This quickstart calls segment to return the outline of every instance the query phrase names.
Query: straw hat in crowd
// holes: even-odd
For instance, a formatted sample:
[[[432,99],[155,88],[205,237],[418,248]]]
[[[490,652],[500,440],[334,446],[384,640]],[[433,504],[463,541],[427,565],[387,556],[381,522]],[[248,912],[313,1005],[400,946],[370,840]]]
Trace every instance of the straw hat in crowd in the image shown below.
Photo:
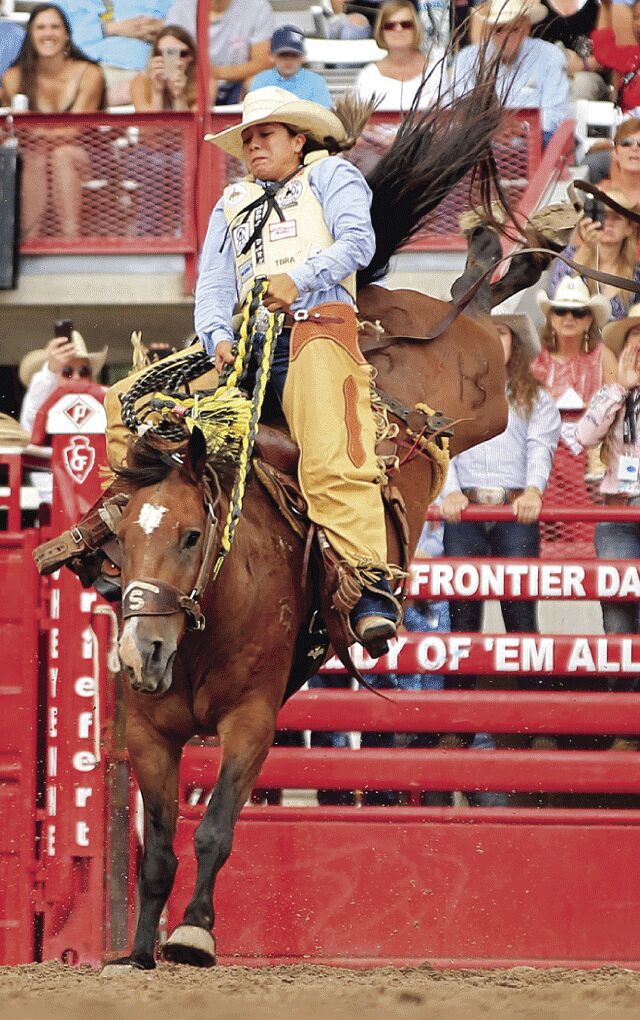
[[[591,294],[583,279],[577,276],[564,276],[557,285],[555,296],[551,298],[544,290],[540,290],[537,295],[538,306],[545,316],[555,308],[568,308],[573,309],[588,308],[593,316],[596,325],[600,330],[607,323],[611,316],[611,305],[609,299],[600,294]]]
[[[475,9],[475,14],[488,25],[494,26],[507,24],[516,20],[525,15],[532,24],[536,24],[544,20],[548,13],[547,8],[542,4],[533,0],[529,2],[525,0],[490,0]]]
[[[530,316],[524,313],[516,313],[512,314],[491,314],[492,323],[505,326],[510,329],[512,333],[524,348],[527,354],[528,360],[532,361],[540,351],[540,341],[538,333]]]
[[[298,130],[320,142],[328,136],[340,141],[346,137],[345,128],[335,113],[314,102],[294,98],[291,93],[273,86],[268,86],[248,93],[244,100],[241,123],[217,133],[205,135],[205,140],[212,142],[225,151],[239,159],[243,159],[242,142],[242,132],[251,126],[264,123],[277,122]]]
[[[640,327],[640,304],[634,304],[630,309],[626,317],[609,323],[603,330],[603,338],[604,342],[618,358],[623,348],[627,335],[631,329]]]
[[[89,353],[84,339],[78,331],[73,330],[71,338],[75,345],[75,358],[88,361],[92,372],[92,379],[96,379],[105,363],[108,350],[107,345],[99,352]],[[40,370],[47,360],[49,355],[47,349],[36,349],[25,355],[21,360],[18,371],[20,381],[26,388],[35,373]]]

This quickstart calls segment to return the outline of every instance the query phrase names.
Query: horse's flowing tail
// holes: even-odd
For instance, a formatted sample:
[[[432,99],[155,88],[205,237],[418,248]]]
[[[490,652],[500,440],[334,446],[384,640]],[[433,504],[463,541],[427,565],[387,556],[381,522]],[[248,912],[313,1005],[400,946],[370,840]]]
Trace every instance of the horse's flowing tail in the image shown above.
[[[509,207],[501,191],[490,144],[504,128],[507,115],[505,101],[508,88],[501,85],[499,96],[496,86],[499,53],[489,56],[485,46],[480,46],[474,72],[475,86],[464,95],[455,97],[445,84],[445,64],[448,54],[434,66],[422,85],[423,90],[435,75],[439,79],[434,104],[424,111],[416,109],[419,96],[400,127],[392,144],[366,178],[373,192],[371,212],[376,238],[376,251],[371,263],[358,273],[358,286],[363,287],[385,275],[390,257],[419,230],[426,215],[432,211],[470,170],[481,206],[489,210],[492,191],[511,216]]]

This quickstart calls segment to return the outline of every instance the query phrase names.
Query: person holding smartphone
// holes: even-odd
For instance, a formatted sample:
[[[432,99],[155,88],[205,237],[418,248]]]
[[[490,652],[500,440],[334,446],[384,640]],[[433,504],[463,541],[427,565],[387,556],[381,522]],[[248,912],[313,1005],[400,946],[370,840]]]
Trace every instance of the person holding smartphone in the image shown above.
[[[96,381],[105,362],[108,348],[104,347],[102,351],[90,353],[82,336],[73,326],[71,320],[62,320],[55,323],[54,329],[55,335],[44,348],[31,351],[23,357],[18,368],[19,379],[26,388],[20,416],[20,425],[31,434],[38,410],[58,387],[77,382]]]
[[[600,203],[594,205],[585,201],[583,214],[577,226],[575,241],[561,252],[581,265],[640,282],[640,267],[637,260],[639,226],[612,209]],[[620,319],[626,315],[629,307],[640,299],[640,295],[608,285],[597,285],[597,292],[611,300],[611,318]],[[560,281],[574,272],[570,267],[557,258],[552,264],[551,270],[550,293],[555,294]],[[601,189],[624,209],[634,209],[634,205],[625,193],[612,187]],[[590,293],[596,293],[596,283],[588,281]]]
[[[137,111],[190,110],[196,106],[196,44],[190,33],[178,25],[167,25],[157,35],[153,44],[150,60],[146,69],[135,76],[131,87],[132,101]]]

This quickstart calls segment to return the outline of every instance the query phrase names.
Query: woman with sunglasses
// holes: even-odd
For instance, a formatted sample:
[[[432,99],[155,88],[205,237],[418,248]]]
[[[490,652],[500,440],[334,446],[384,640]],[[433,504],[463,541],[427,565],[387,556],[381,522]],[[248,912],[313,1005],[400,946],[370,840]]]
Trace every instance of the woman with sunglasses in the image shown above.
[[[538,304],[546,319],[540,332],[541,350],[531,365],[533,375],[545,384],[561,413],[562,429],[549,482],[547,498],[549,505],[566,505],[568,497],[574,503],[590,503],[590,496],[585,483],[585,474],[590,481],[602,475],[602,469],[595,454],[588,464],[586,455],[575,439],[575,426],[595,392],[604,384],[615,380],[617,369],[616,357],[602,343],[601,330],[610,317],[610,300],[600,294],[591,294],[585,282],[579,277],[564,276],[560,281],[553,297],[544,291],[538,293]],[[574,544],[578,552],[591,553],[591,535],[588,524],[553,525],[542,526],[545,539]]]
[[[613,274],[640,283],[640,266],[638,262],[639,226],[605,205],[599,211],[598,220],[583,214],[577,225],[575,242],[566,247],[563,253],[585,267]],[[611,317],[618,320],[625,316],[630,305],[640,300],[640,295],[609,285],[598,285],[598,292],[611,300]],[[558,259],[552,265],[550,290],[554,294],[561,280],[573,272],[565,263]],[[633,210],[633,203],[623,191],[609,187],[602,187],[603,191],[624,209]],[[589,280],[589,290],[595,294],[597,285]]]
[[[137,111],[190,110],[196,106],[196,44],[189,32],[177,25],[167,25],[158,33],[153,44],[150,61],[146,70],[140,73],[133,79],[131,87],[132,101]]]
[[[360,97],[368,99],[375,95],[380,101],[376,109],[386,111],[407,111],[411,106],[418,90],[422,88],[418,104],[419,108],[426,108],[433,102],[437,89],[437,75],[425,78],[428,68],[428,59],[422,49],[423,39],[423,30],[416,8],[405,0],[390,0],[379,9],[375,22],[374,37],[379,47],[387,51],[387,55],[380,61],[366,65],[360,72],[356,80],[356,90]]]
[[[21,360],[18,371],[19,379],[26,388],[20,415],[20,423],[27,433],[31,436],[38,411],[57,389],[98,380],[100,372],[105,363],[108,347],[96,353],[88,353],[84,339],[78,331],[72,330],[70,336],[56,336],[43,348],[29,352]],[[52,472],[34,471],[29,474],[29,482],[36,487],[42,504],[52,504]]]

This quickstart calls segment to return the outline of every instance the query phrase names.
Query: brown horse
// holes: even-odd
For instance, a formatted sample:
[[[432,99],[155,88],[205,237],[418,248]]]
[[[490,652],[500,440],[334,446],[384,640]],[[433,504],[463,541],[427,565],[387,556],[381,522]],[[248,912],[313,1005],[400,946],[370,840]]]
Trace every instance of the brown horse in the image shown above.
[[[296,638],[304,623],[303,546],[254,476],[249,483],[234,543],[218,579],[207,585],[200,598],[207,629],[187,630],[189,603],[180,597],[196,586],[203,557],[211,502],[218,520],[225,519],[228,497],[212,488],[202,435],[196,430],[176,460],[146,436],[132,443],[126,479],[131,495],[117,532],[122,551],[122,580],[127,619],[120,640],[120,656],[131,681],[127,691],[127,746],[144,801],[145,845],[140,878],[140,915],[131,955],[117,962],[145,969],[154,968],[154,949],[160,915],[171,891],[178,863],[171,847],[177,823],[179,762],[184,744],[194,735],[217,734],[223,753],[214,792],[194,838],[198,864],[195,892],[181,923],[170,936],[163,953],[168,960],[204,966],[215,963],[213,891],[216,876],[230,854],[234,827],[273,741],[276,718],[290,680]],[[461,316],[443,336],[429,344],[400,339],[372,353],[380,388],[410,406],[421,400],[464,422],[455,429],[454,454],[503,430],[506,418],[503,357],[495,332]],[[370,287],[361,294],[362,313],[412,337],[429,328],[449,307],[421,294]],[[393,478],[406,500],[413,549],[420,534],[431,484],[431,465],[423,456],[410,459]],[[154,589],[170,596],[164,615],[138,615],[135,600]],[[397,539],[389,530],[389,560],[399,561]]]

